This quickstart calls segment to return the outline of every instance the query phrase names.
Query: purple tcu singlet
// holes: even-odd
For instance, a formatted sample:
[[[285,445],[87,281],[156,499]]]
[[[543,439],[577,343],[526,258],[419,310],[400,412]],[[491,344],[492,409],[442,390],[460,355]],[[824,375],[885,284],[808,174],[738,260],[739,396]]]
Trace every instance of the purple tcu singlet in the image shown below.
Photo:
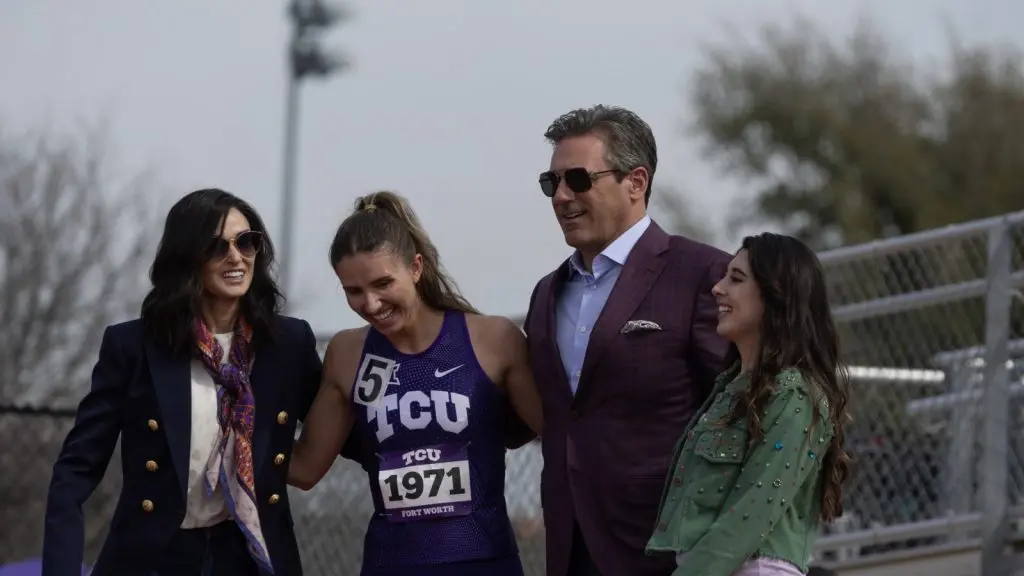
[[[473,352],[464,313],[446,312],[440,333],[432,345],[420,354],[409,355],[398,352],[385,336],[369,328],[351,394],[355,416],[354,434],[359,438],[362,465],[368,474],[375,511],[366,533],[362,572],[363,576],[401,574],[474,575],[502,576],[522,573],[515,536],[507,513],[504,495],[505,451],[502,435],[505,395],[486,375]]]

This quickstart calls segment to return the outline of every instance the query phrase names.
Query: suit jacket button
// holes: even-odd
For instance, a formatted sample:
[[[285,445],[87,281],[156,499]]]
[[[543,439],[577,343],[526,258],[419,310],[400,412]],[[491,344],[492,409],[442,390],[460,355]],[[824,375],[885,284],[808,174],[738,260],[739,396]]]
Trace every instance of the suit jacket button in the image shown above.
[[[274,464],[279,466],[283,464],[285,461],[285,455],[281,453],[278,453],[274,458]]]
[[[288,421],[288,413],[284,411],[280,411],[277,416],[277,420],[278,424],[285,425]]]
[[[152,512],[154,508],[154,505],[152,501],[148,499],[144,499],[141,504],[143,511],[147,513]]]
[[[571,419],[575,420],[579,419],[579,414],[578,410],[574,409],[573,409],[571,410],[570,411],[570,415]]]
[[[268,500],[269,504],[274,505],[278,503],[280,499],[279,495],[275,493],[270,496]]]
[[[157,421],[153,419],[149,419],[151,420],[148,420],[147,425],[150,430],[154,432],[158,430],[159,429],[159,425]]]
[[[145,463],[146,470],[150,472],[154,472],[158,470],[158,465],[155,461],[151,460],[150,460]]]

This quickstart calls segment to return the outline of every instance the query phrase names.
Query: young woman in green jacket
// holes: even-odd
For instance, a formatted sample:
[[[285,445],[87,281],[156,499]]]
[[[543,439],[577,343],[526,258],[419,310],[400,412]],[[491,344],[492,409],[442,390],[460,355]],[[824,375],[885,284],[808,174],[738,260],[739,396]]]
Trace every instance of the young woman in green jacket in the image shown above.
[[[830,522],[842,514],[841,490],[848,473],[850,456],[843,450],[843,426],[847,419],[848,379],[839,362],[838,339],[830,311],[823,270],[813,251],[794,238],[768,233],[746,238],[723,279],[712,289],[719,303],[718,333],[732,342],[736,363],[718,378],[713,391],[678,442],[663,495],[657,525],[647,545],[648,552],[673,552],[679,565],[672,576],[741,576],[802,575],[807,572],[820,522]]]

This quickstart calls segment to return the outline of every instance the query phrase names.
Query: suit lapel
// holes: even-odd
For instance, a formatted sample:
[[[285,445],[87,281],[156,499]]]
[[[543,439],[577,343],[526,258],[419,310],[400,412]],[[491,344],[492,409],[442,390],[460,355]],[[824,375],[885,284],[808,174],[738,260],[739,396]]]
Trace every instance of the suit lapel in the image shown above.
[[[577,400],[584,391],[593,371],[595,364],[604,352],[609,344],[643,301],[664,269],[665,261],[660,256],[668,247],[668,235],[652,222],[631,251],[593,329],[588,343],[576,396]]]
[[[176,472],[183,500],[187,491],[187,483],[191,437],[191,390],[190,361],[188,357],[175,357],[163,348],[147,342],[146,347],[151,377],[162,417],[161,425],[168,442],[172,463]]]
[[[278,357],[278,347],[271,344],[266,344],[257,349],[254,362],[250,376],[256,410],[255,411],[253,438],[252,442],[254,474],[262,469],[262,465],[265,460],[270,434],[274,421],[274,408],[278,405],[276,394],[280,391],[280,387],[275,386],[276,378],[275,368],[280,365]]]

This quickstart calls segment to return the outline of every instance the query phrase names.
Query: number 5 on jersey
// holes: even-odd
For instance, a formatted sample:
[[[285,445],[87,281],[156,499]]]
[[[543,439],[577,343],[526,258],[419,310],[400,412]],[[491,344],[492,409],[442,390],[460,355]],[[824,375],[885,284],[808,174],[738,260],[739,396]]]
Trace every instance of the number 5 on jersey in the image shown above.
[[[397,364],[394,360],[371,354],[366,354],[357,374],[354,398],[355,402],[362,405],[376,408],[384,397],[388,384],[390,383]]]

